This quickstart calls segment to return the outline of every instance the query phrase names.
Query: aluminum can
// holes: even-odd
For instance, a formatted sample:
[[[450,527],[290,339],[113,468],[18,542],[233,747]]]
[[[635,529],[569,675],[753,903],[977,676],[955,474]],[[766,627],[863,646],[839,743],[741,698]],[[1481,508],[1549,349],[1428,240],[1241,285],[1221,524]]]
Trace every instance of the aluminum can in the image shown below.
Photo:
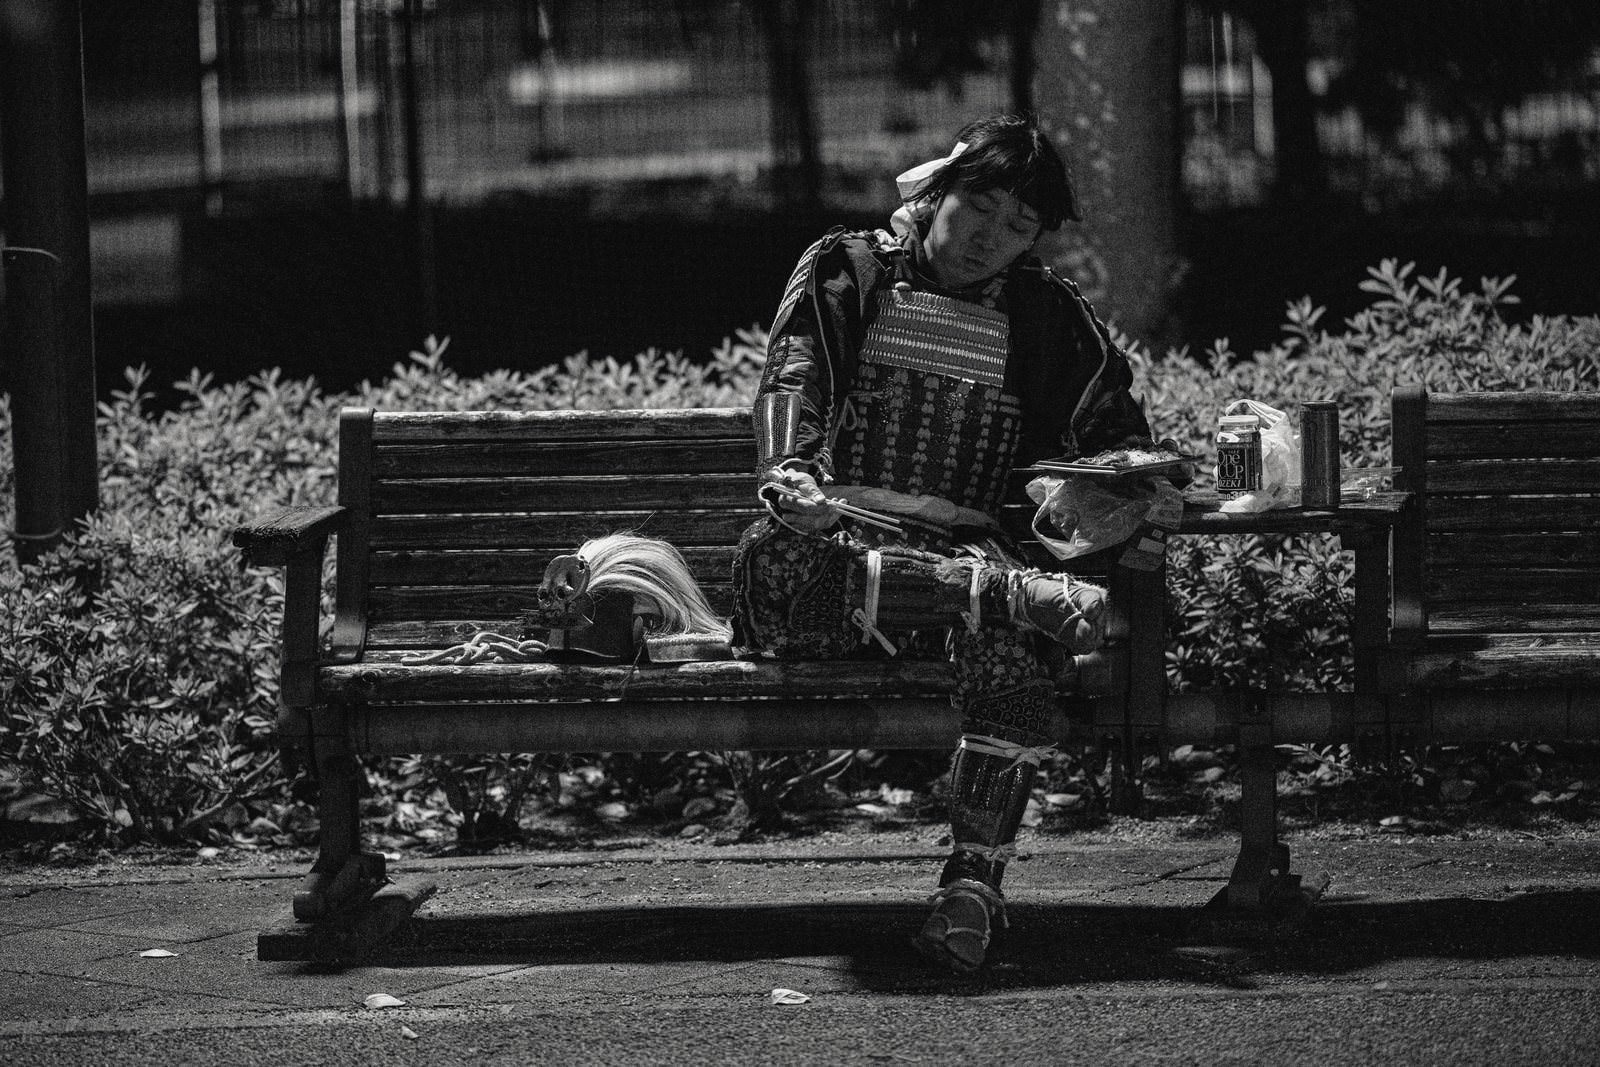
[[[1335,508],[1340,504],[1339,412],[1334,401],[1308,401],[1301,404],[1301,506],[1309,508]]]
[[[1221,416],[1217,442],[1216,490],[1223,495],[1241,495],[1261,488],[1262,460],[1259,418],[1254,415]]]

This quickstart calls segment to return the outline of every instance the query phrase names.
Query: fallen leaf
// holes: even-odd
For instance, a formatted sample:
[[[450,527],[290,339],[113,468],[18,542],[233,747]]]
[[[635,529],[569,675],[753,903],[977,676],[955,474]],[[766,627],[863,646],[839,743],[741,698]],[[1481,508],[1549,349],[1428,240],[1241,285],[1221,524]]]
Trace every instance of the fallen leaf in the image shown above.
[[[409,1040],[415,1040],[419,1039],[419,1035],[407,1026],[401,1025],[400,1032],[402,1037]]]
[[[695,820],[702,816],[716,812],[718,808],[718,802],[708,797],[696,797],[686,802],[681,809],[682,817],[689,820]]]
[[[812,999],[810,996],[794,990],[778,987],[771,991],[770,997],[772,1005],[795,1005],[807,1003]]]
[[[168,958],[177,956],[177,953],[164,949],[153,949],[145,950],[140,953],[141,957],[150,958]]]
[[[367,996],[364,1000],[365,1007],[372,1009],[379,1009],[393,1007],[405,1006],[406,1002],[387,993],[376,993]]]

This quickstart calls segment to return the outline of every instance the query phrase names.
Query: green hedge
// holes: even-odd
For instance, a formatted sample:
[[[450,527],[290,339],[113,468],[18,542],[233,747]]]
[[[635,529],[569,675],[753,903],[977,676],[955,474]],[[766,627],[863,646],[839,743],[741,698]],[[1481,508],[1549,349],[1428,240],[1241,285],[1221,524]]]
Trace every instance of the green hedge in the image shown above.
[[[1444,272],[1417,278],[1412,265],[1385,260],[1359,287],[1371,295],[1368,305],[1335,332],[1322,326],[1323,311],[1307,297],[1288,307],[1282,343],[1248,358],[1236,357],[1220,342],[1203,361],[1169,356],[1157,360],[1133,346],[1146,406],[1158,426],[1196,451],[1211,455],[1217,414],[1230,399],[1252,396],[1289,411],[1302,399],[1332,399],[1340,404],[1343,466],[1390,466],[1389,394],[1397,385],[1420,384],[1435,392],[1495,391],[1535,389],[1580,390],[1600,388],[1600,320],[1595,317],[1534,317],[1523,323],[1509,322],[1500,312],[1518,301],[1509,291],[1513,280],[1482,279],[1474,292]],[[1270,537],[1179,537],[1169,552],[1171,607],[1167,661],[1170,682],[1177,688],[1253,685],[1305,689],[1343,688],[1351,683],[1350,628],[1352,559],[1328,537],[1276,538]]]
[[[68,804],[88,829],[121,840],[190,839],[257,819],[282,820],[288,803],[287,773],[277,764],[272,730],[281,581],[275,571],[241,568],[228,533],[239,522],[287,504],[324,503],[333,498],[337,409],[344,404],[420,409],[741,406],[751,398],[763,362],[764,336],[750,329],[702,361],[651,351],[624,363],[578,355],[538,372],[459,377],[444,362],[444,345],[431,342],[383,380],[338,396],[269,371],[243,382],[217,385],[198,373],[179,385],[183,398],[177,410],[152,412],[143,371],[129,371],[127,388],[99,410],[102,507],[63,548],[27,569],[0,553],[0,763]],[[1206,453],[1221,404],[1242,395],[1285,404],[1312,397],[1340,400],[1345,463],[1388,464],[1388,391],[1397,383],[1421,382],[1433,390],[1596,388],[1600,319],[1550,317],[1513,325],[1501,318],[1507,285],[1486,281],[1471,294],[1450,277],[1415,278],[1410,268],[1384,263],[1365,284],[1371,305],[1336,332],[1324,329],[1309,299],[1289,308],[1283,343],[1250,358],[1235,358],[1221,343],[1202,360],[1179,351],[1157,358],[1129,342],[1140,390],[1160,432]],[[1168,661],[1174,684],[1191,687],[1239,683],[1329,687],[1348,682],[1349,562],[1324,541],[1185,538],[1171,552],[1173,602]],[[9,408],[0,400],[0,524],[13,524]]]

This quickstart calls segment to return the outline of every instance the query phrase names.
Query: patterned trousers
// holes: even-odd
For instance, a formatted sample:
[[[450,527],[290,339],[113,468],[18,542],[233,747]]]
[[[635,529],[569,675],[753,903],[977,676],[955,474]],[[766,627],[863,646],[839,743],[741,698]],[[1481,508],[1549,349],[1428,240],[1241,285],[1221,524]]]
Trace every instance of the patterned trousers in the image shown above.
[[[862,624],[872,625],[902,655],[924,658],[949,656],[955,670],[954,705],[961,715],[962,734],[953,763],[951,813],[956,848],[940,884],[960,878],[977,878],[997,888],[1030,793],[1056,698],[1052,665],[1040,653],[1035,634],[1020,632],[1010,621],[1001,577],[1009,570],[1026,568],[1018,552],[1000,539],[979,531],[970,539],[908,522],[904,536],[846,523],[825,534],[801,534],[768,518],[752,525],[742,537],[733,569],[739,641],[786,659],[872,659],[890,654]],[[876,620],[863,615],[876,577]],[[984,580],[973,579],[975,564]]]

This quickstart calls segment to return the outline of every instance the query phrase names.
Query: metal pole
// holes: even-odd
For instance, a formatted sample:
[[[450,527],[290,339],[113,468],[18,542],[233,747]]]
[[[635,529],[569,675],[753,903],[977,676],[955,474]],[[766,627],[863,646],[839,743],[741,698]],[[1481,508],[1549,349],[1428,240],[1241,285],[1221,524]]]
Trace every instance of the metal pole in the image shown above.
[[[199,81],[197,93],[200,141],[200,175],[206,213],[211,216],[221,215],[223,206],[223,176],[224,166],[221,109],[219,50],[219,40],[215,0],[198,0]]]
[[[12,424],[17,512],[15,543],[19,560],[32,561],[57,543],[72,523],[99,506],[95,391],[80,11],[77,0],[37,0],[29,5],[7,5],[0,17],[0,176],[6,196],[7,244],[3,257],[7,290],[3,349],[12,396]]]
[[[361,122],[358,35],[358,0],[341,0],[339,7],[340,24],[339,35],[338,101],[339,137],[342,164],[347,191],[352,202],[358,200],[364,192],[365,177],[361,167]]]
[[[416,26],[418,11],[418,0],[405,0],[401,14],[403,39],[402,98],[407,184],[406,208],[411,240],[412,263],[417,292],[416,313],[419,317],[417,339],[437,333],[436,286],[432,221],[427,202],[420,120],[420,109],[416,70]]]

